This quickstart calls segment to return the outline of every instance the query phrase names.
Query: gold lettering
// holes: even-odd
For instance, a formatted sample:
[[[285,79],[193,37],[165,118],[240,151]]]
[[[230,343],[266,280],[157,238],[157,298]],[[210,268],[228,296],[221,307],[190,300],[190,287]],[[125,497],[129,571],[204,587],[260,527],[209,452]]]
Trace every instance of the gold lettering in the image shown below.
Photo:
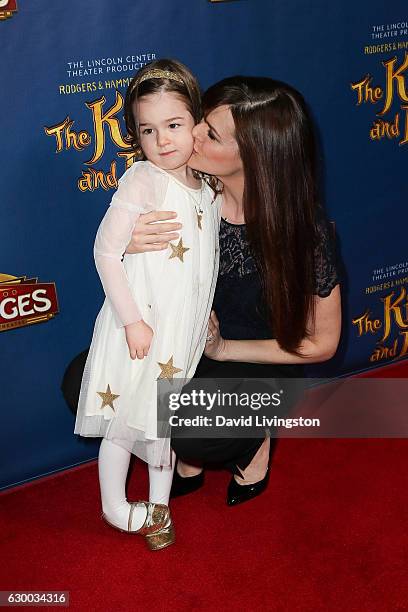
[[[65,120],[58,125],[44,128],[47,135],[55,135],[57,146],[56,152],[59,153],[64,147],[64,143],[67,150],[73,146],[77,151],[82,151],[84,147],[89,145],[91,141],[90,135],[85,131],[81,131],[79,134],[71,129],[74,122],[67,116]]]
[[[137,161],[138,161],[139,154],[133,151],[130,152],[119,152],[117,153],[118,157],[124,158],[125,160],[125,168],[126,170],[130,168],[136,160]]]
[[[399,356],[400,358],[408,353],[408,331],[403,331],[405,332],[400,332],[400,335],[402,335],[404,339],[403,345]]]
[[[368,73],[364,79],[359,82],[351,83],[351,89],[357,92],[357,101],[356,105],[360,105],[367,102],[374,104],[382,97],[383,93],[381,88],[377,87],[373,89],[370,85],[372,78]]]
[[[401,105],[401,110],[404,110],[405,112],[405,134],[403,140],[402,139],[399,143],[399,145],[403,145],[407,143],[408,141],[408,106],[406,105]]]
[[[78,179],[78,187],[81,192],[84,192],[88,190],[92,191],[92,182],[91,173],[86,171],[83,171],[83,175],[82,177]]]
[[[408,322],[404,321],[402,316],[400,303],[405,299],[406,295],[406,291],[405,287],[401,287],[401,292],[398,298],[396,298],[394,302],[391,301],[395,293],[393,292],[384,298],[380,298],[384,303],[384,334],[381,340],[382,343],[390,334],[392,322],[392,314],[399,329],[408,329]]]
[[[89,134],[85,131],[81,131],[78,135],[79,142],[82,148],[83,148],[89,145],[91,141],[91,138]]]
[[[371,75],[367,75],[362,81],[354,83],[351,83],[351,89],[357,91],[357,96],[358,96],[356,105],[361,105],[363,102],[363,88],[365,84],[369,81]]]
[[[116,90],[116,97],[114,105],[103,114],[103,106],[107,99],[103,96],[99,99],[85,105],[92,111],[95,136],[95,147],[93,155],[91,159],[85,163],[89,165],[96,163],[103,155],[105,148],[105,133],[104,126],[107,125],[109,130],[112,141],[120,148],[125,149],[129,149],[131,145],[127,142],[123,138],[118,118],[115,115],[123,108],[123,96]]]
[[[44,127],[45,133],[50,136],[54,135],[56,137],[56,141],[57,145],[56,152],[57,153],[61,152],[63,148],[63,134],[65,129],[70,122],[69,116],[67,116],[62,123],[49,127]]]
[[[379,361],[383,359],[389,359],[395,357],[398,345],[398,339],[395,339],[391,347],[387,347],[379,345],[371,356],[370,359],[371,362]]]
[[[66,147],[67,150],[72,146],[78,151],[82,151],[90,142],[90,135],[85,131],[78,133],[71,129],[74,121],[70,121],[66,127],[64,132]]]
[[[380,121],[374,121],[373,126],[370,130],[370,138],[373,140],[380,140],[382,136],[381,135],[381,126]]]
[[[379,360],[380,358],[381,352],[379,348],[378,348],[376,349],[375,349],[374,353],[370,356],[370,360],[371,362],[375,362]]]
[[[110,188],[115,188],[115,190],[118,186],[117,173],[116,163],[117,162],[113,161],[111,163],[110,170],[106,175],[106,181],[109,189]]]
[[[94,168],[90,168],[90,170],[93,175],[93,189],[97,189],[100,185],[107,192],[108,188],[105,175],[103,171],[101,170],[95,170]]]
[[[394,68],[398,58],[396,56],[386,61],[382,62],[386,70],[386,96],[384,106],[381,112],[378,113],[379,116],[384,115],[390,108],[392,104],[394,96],[394,81],[396,81],[398,94],[400,98],[403,102],[408,102],[408,96],[405,87],[405,79],[403,73],[408,66],[408,52],[405,52],[405,56],[404,61],[398,69],[394,72]]]
[[[79,190],[83,192],[88,191],[93,191],[101,187],[106,191],[112,188],[117,188],[118,184],[117,175],[116,161],[112,161],[109,172],[105,173],[101,170],[96,170],[93,168],[82,172],[82,177],[79,178],[77,183]]]
[[[352,324],[358,326],[358,335],[359,337],[366,333],[370,333],[374,334],[380,329],[382,325],[381,321],[377,319],[373,320],[369,319],[369,309],[360,317],[352,320]]]
[[[396,113],[393,123],[379,119],[374,121],[373,126],[370,130],[370,138],[373,140],[379,140],[385,136],[390,139],[396,138],[400,134],[399,127],[399,115],[400,114]]]
[[[398,346],[398,338],[396,338],[393,343],[391,348],[388,351],[388,357],[391,358],[395,357],[396,355],[397,350]]]

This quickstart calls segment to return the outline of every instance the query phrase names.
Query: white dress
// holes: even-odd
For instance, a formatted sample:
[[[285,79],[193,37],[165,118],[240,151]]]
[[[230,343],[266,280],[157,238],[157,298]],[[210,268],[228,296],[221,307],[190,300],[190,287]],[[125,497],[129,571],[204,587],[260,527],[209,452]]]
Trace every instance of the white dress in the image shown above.
[[[83,376],[74,433],[84,436],[102,436],[120,445],[152,465],[170,465],[170,439],[157,437],[157,378],[191,379],[204,349],[208,323],[218,271],[218,234],[220,215],[220,198],[214,199],[213,190],[203,181],[199,190],[187,187],[170,174],[146,161],[133,164],[120,179],[118,189],[100,226],[95,241],[95,262],[107,297],[96,320],[92,341]],[[175,211],[183,226],[177,240],[173,241],[166,250],[122,257],[139,214],[158,209]],[[154,333],[148,356],[141,360],[131,360],[123,326],[142,319],[152,328]]]

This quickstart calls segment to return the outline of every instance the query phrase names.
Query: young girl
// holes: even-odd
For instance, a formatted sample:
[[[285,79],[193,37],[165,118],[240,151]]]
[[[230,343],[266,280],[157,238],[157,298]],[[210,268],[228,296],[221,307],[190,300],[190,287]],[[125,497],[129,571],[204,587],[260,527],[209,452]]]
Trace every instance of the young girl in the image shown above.
[[[218,268],[218,236],[219,212],[212,189],[204,181],[197,179],[186,165],[193,151],[192,127],[200,120],[200,94],[197,82],[185,66],[173,60],[158,60],[142,68],[132,80],[126,94],[125,109],[126,126],[133,146],[148,160],[135,163],[123,175],[97,233],[94,250],[96,266],[107,298],[96,320],[92,342],[83,377],[74,433],[86,436],[102,436],[98,466],[104,520],[117,529],[144,535],[151,551],[163,548],[175,540],[168,503],[174,465],[169,436],[159,440],[157,436],[157,379],[191,378],[204,349]],[[158,208],[176,210],[182,227],[181,236],[164,250],[142,254],[138,257],[122,255],[130,240],[135,222],[140,214]],[[150,493],[148,502],[127,502],[125,488],[131,452],[148,463]]]

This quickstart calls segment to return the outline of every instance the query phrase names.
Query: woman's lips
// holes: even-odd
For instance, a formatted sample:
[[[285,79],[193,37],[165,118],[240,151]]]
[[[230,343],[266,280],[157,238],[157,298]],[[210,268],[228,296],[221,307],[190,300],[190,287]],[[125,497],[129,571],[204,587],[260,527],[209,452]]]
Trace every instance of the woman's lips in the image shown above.
[[[174,151],[170,151],[168,152],[164,152],[160,153],[160,156],[167,156],[172,154],[176,152]]]

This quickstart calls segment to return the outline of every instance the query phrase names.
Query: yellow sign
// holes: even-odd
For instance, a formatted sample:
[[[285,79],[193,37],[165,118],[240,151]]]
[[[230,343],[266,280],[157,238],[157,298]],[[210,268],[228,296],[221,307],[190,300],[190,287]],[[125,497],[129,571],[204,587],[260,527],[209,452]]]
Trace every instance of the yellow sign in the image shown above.
[[[408,144],[408,94],[405,74],[408,68],[408,52],[405,52],[404,60],[398,65],[397,55],[381,63],[385,70],[385,85],[374,84],[372,75],[367,74],[359,81],[350,84],[351,88],[356,94],[357,98],[356,105],[368,104],[377,105],[380,101],[382,108],[376,113],[377,117],[374,121],[369,133],[371,140],[378,141],[384,138],[399,140],[398,145]],[[400,107],[394,115],[387,120],[383,117],[392,110],[394,99],[399,101]],[[405,43],[394,43],[396,48],[405,48]]]
[[[86,102],[86,107],[91,111],[93,127],[93,135],[86,130],[76,131],[73,128],[74,121],[68,116],[58,124],[44,128],[46,134],[55,138],[56,153],[72,148],[77,151],[81,151],[92,145],[93,149],[92,157],[84,163],[90,168],[82,171],[82,176],[78,179],[77,184],[80,191],[93,191],[101,186],[105,190],[116,189],[118,184],[117,171],[117,161],[112,159],[108,173],[91,167],[101,159],[105,151],[106,137],[108,131],[111,141],[121,150],[116,153],[118,157],[124,159],[124,170],[128,169],[137,158],[138,154],[133,151],[129,142],[122,132],[119,119],[119,115],[122,110],[124,101],[122,96],[117,90],[114,104],[104,111],[106,100],[104,96],[91,102]]]
[[[356,327],[358,337],[362,337],[369,334],[382,336],[377,342],[377,346],[370,357],[370,362],[375,362],[403,357],[408,354],[408,296],[406,286],[400,286],[399,289],[392,291],[380,299],[383,304],[383,310],[382,317],[373,317],[368,309],[361,315],[352,320],[352,324]],[[398,281],[393,281],[386,285],[393,286],[398,285]]]

